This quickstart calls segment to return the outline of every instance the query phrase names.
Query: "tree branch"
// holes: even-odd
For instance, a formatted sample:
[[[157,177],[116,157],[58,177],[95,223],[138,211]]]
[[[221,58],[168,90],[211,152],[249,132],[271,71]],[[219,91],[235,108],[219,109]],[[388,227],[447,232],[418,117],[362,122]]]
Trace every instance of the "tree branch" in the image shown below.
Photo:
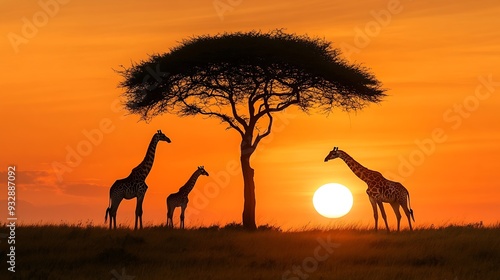
[[[227,123],[234,129],[235,129],[243,138],[245,134],[243,130],[246,130],[246,128],[242,129],[232,121],[231,117],[228,116],[224,114],[216,112],[207,112],[202,110],[202,109],[195,105],[192,105],[188,104],[184,99],[182,100],[181,100],[185,107],[187,114],[198,114],[205,115],[210,117],[214,116],[217,117],[223,121]]]
[[[215,116],[219,118],[223,121],[227,123],[234,129],[239,132],[239,133],[243,138],[245,134],[242,129],[233,122],[229,116],[220,113],[212,112],[205,112],[201,110],[198,113],[202,115],[211,116]]]
[[[234,99],[233,100],[234,93],[232,89],[234,89],[234,86],[232,86],[226,87],[220,84],[220,80],[216,78],[215,82],[217,86],[215,89],[211,88],[214,90],[221,90],[227,94],[227,96],[223,95],[219,95],[219,97],[223,98],[229,101],[230,105],[231,105],[231,109],[233,116],[238,123],[243,126],[243,129],[246,130],[248,129],[248,125],[245,121],[238,113],[236,107],[236,103]],[[227,79],[229,84],[231,84],[231,80]]]
[[[268,136],[271,132],[273,122],[273,118],[271,114],[269,113],[267,113],[268,117],[269,117],[269,121],[268,126],[266,131],[262,134],[259,133],[256,138],[253,144],[252,145],[253,148],[256,148],[260,141],[264,138]]]
[[[275,112],[281,111],[287,108],[292,105],[300,103],[298,102],[300,101],[296,99],[294,100],[293,100],[286,102],[279,103],[275,108],[267,108],[264,110],[258,113],[255,117],[257,120],[261,117],[265,115],[270,113]]]
[[[228,98],[228,99],[230,103],[232,112],[233,115],[236,120],[237,121],[243,126],[244,130],[248,130],[248,125],[245,121],[237,112],[236,107],[236,103],[232,97],[233,96],[232,94],[230,98]]]
[[[256,138],[253,144],[252,143],[252,147],[256,148],[260,141],[271,133],[272,126],[273,122],[273,118],[270,112],[269,111],[269,100],[270,96],[268,94],[265,98],[264,96],[264,101],[263,103],[264,105],[267,109],[267,115],[269,119],[267,130],[262,134],[259,133]],[[267,92],[267,82],[264,91]],[[257,122],[260,117],[256,119],[255,123]]]

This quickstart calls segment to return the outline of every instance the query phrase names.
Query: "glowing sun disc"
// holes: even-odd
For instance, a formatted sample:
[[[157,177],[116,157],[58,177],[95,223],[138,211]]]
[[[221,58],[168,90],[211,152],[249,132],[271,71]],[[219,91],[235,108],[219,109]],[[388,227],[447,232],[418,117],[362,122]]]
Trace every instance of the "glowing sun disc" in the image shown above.
[[[330,183],[324,185],[317,189],[313,196],[313,204],[317,212],[323,216],[329,218],[339,218],[347,214],[351,210],[353,203],[353,198],[352,194],[348,188],[340,184],[336,183]]]

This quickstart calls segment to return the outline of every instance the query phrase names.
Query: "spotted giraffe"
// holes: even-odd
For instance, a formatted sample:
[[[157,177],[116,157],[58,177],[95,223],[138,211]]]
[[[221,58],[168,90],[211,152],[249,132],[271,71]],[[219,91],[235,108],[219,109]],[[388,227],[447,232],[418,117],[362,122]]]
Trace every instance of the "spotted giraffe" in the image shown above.
[[[110,218],[109,227],[111,230],[112,226],[116,229],[116,215],[118,207],[122,200],[123,199],[130,199],[137,198],[137,201],[135,215],[135,225],[134,229],[137,229],[139,219],[140,224],[140,228],[142,228],[142,205],[146,191],[147,191],[148,187],[145,182],[145,180],[151,170],[154,160],[156,148],[159,141],[171,142],[169,138],[159,130],[153,136],[144,159],[137,167],[135,167],[127,178],[116,180],[110,189],[110,197],[109,205],[106,211],[105,219],[105,223],[109,214]]]
[[[408,190],[403,185],[398,182],[391,181],[383,177],[379,172],[368,169],[361,165],[345,152],[335,147],[327,156],[324,161],[326,162],[336,158],[341,158],[353,172],[358,177],[366,183],[368,187],[366,191],[373,209],[375,222],[375,230],[377,230],[378,218],[377,204],[380,209],[381,214],[384,220],[387,231],[389,230],[383,203],[389,203],[392,207],[396,215],[397,221],[397,229],[400,230],[400,225],[401,215],[399,209],[400,205],[408,219],[410,231],[412,230],[412,226],[410,218],[414,220],[413,210],[411,209],[410,202],[410,196]]]
[[[181,207],[180,224],[180,228],[184,228],[184,214],[187,207],[188,201],[188,195],[194,187],[195,184],[199,176],[202,175],[209,176],[208,172],[204,168],[203,166],[199,166],[196,170],[185,184],[181,187],[177,193],[170,194],[166,199],[167,209],[167,227],[173,228],[173,214],[176,207]]]

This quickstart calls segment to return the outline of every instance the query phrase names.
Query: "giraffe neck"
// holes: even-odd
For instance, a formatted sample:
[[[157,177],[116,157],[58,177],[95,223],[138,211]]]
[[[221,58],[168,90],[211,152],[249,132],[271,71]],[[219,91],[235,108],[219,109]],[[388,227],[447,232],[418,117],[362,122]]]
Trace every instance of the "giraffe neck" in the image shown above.
[[[186,183],[186,184],[179,189],[179,193],[183,196],[187,197],[188,195],[194,187],[195,184],[198,178],[201,174],[201,169],[200,171],[199,169],[195,171]]]
[[[132,173],[139,178],[145,180],[149,173],[152,167],[154,160],[156,148],[158,141],[157,137],[153,136],[153,137],[149,145],[145,156],[143,160],[138,166],[133,169]]]
[[[367,176],[370,171],[370,170],[365,167],[352,158],[352,157],[345,152],[341,150],[338,151],[339,155],[339,159],[340,157],[347,165],[352,171],[355,175],[365,182],[369,180],[368,176]]]

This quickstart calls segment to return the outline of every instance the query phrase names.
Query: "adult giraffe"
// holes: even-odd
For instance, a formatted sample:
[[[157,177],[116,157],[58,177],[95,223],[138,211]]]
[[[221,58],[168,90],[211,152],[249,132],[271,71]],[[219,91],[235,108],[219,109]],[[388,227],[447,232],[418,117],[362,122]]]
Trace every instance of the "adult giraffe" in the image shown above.
[[[165,141],[169,143],[172,141],[159,130],[153,136],[144,159],[138,166],[133,169],[129,176],[123,179],[116,180],[110,189],[110,197],[109,205],[106,211],[105,222],[107,221],[108,213],[110,217],[109,229],[111,229],[113,225],[116,230],[116,214],[119,205],[124,198],[127,199],[137,198],[137,201],[135,217],[135,225],[134,229],[137,229],[138,219],[142,230],[142,212],[143,214],[142,206],[143,200],[148,187],[145,182],[145,180],[151,170],[154,160],[156,148],[159,141]]]
[[[410,231],[412,228],[410,217],[414,220],[413,210],[411,209],[409,192],[403,185],[398,182],[391,181],[383,177],[380,172],[371,170],[361,165],[345,152],[335,147],[325,158],[324,162],[337,158],[341,158],[346,163],[353,173],[367,184],[368,188],[366,191],[373,209],[375,222],[375,230],[377,230],[378,224],[378,217],[377,204],[380,209],[381,214],[384,220],[387,231],[389,230],[383,203],[390,203],[397,217],[397,229],[400,230],[400,223],[401,215],[398,208],[401,206],[408,219]]]

